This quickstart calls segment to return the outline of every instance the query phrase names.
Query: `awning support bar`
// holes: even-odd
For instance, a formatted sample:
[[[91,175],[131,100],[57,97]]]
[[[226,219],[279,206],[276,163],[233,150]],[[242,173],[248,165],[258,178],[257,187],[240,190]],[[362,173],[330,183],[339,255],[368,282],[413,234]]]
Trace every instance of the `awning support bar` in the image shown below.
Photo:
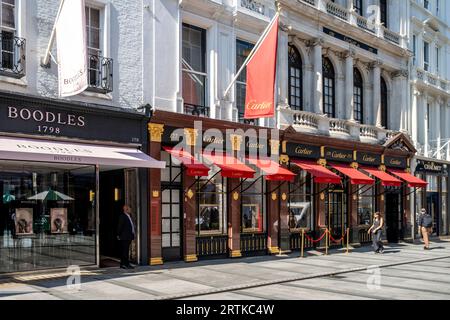
[[[411,192],[405,195],[407,196],[412,195],[410,194],[416,193],[418,188],[416,187],[413,188],[415,189]]]
[[[293,194],[301,188],[308,183],[312,183],[311,182],[312,179],[310,175],[309,177],[305,179],[305,182],[304,182],[298,186],[296,186],[296,187],[293,191],[289,192],[289,195],[292,195]]]
[[[162,192],[170,188],[170,185],[171,187],[177,178],[178,180],[178,178],[184,171],[184,166],[182,166],[180,171],[170,182],[167,187],[162,189],[161,192]]]
[[[287,181],[286,180],[278,184],[278,186],[273,190],[269,192],[264,193],[267,194],[265,195],[270,194],[280,189]]]
[[[222,170],[219,170],[218,172],[214,174],[211,178],[206,181],[206,183],[201,186],[197,191],[199,192],[213,179],[220,173],[221,173]]]

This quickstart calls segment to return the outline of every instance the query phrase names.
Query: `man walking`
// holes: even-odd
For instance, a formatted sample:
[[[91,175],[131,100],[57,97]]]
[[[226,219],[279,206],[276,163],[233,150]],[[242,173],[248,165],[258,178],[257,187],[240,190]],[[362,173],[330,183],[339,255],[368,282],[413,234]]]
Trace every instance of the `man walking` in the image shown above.
[[[118,238],[120,245],[120,258],[121,256],[120,268],[125,269],[134,269],[130,264],[129,259],[129,252],[131,243],[135,238],[135,227],[132,221],[131,215],[131,208],[127,205],[123,205],[123,213],[119,216],[117,232]]]
[[[424,250],[428,250],[430,249],[429,236],[432,232],[433,219],[431,215],[423,208],[420,215],[419,220],[419,227],[420,229],[425,243]]]

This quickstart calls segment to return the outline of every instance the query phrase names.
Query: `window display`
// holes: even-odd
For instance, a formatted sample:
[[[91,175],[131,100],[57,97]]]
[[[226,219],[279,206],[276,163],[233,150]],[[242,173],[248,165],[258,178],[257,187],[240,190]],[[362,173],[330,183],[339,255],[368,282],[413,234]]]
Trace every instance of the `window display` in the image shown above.
[[[96,189],[95,182],[95,167],[55,164],[12,162],[1,161],[0,170],[0,190],[3,195],[3,200],[0,204],[0,273],[64,267],[71,265],[90,265],[96,263],[96,246],[95,199],[92,195]]]
[[[311,196],[312,181],[311,176],[304,171],[300,170],[297,166],[291,166],[290,169],[297,174],[294,183],[289,183],[289,192],[290,196],[288,205],[289,207],[289,227],[292,232],[299,231],[302,229],[312,229],[312,213],[313,215]]]
[[[261,232],[265,232],[265,211],[264,202],[265,180],[256,173],[255,178],[245,180],[241,186],[242,203],[241,218],[241,227],[243,232],[254,233]]]

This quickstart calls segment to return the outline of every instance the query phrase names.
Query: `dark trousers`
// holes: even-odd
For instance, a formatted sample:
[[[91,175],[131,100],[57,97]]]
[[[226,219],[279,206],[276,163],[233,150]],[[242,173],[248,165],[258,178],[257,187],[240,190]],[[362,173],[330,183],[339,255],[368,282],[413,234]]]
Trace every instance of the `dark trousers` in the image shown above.
[[[384,248],[383,243],[381,237],[382,239],[382,232],[380,231],[377,232],[372,234],[373,247],[375,251],[379,251],[379,250]]]
[[[129,266],[130,262],[129,261],[129,253],[131,242],[131,240],[121,240],[119,241],[120,245],[120,256],[121,260],[120,265],[123,266]]]

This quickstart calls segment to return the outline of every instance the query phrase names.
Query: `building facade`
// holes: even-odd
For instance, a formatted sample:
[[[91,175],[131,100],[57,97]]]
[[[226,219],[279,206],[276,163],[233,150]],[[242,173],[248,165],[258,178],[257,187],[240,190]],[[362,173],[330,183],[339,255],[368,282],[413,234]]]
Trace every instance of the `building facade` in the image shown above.
[[[150,209],[150,264],[159,264],[169,260],[193,261],[213,256],[237,257],[250,254],[282,252],[299,249],[301,234],[305,231],[310,239],[319,238],[327,228],[336,243],[348,232],[353,245],[368,242],[367,230],[371,222],[371,215],[376,209],[386,215],[388,241],[409,240],[414,236],[415,215],[412,209],[414,192],[423,188],[426,183],[410,174],[416,149],[410,138],[410,105],[409,65],[412,54],[409,48],[409,3],[404,1],[364,1],[286,0],[277,2],[258,0],[191,1],[148,1],[148,17],[157,15],[159,19],[149,19],[149,27],[152,31],[144,41],[144,45],[157,63],[153,65],[151,98],[156,110],[150,124],[150,155],[157,159],[166,159],[167,167],[164,171],[151,170],[149,186],[152,197]],[[245,72],[239,76],[230,93],[224,96],[225,90],[243,63],[278,8],[281,16],[276,87],[277,115],[275,119],[243,119],[246,82]],[[255,162],[248,160],[253,145],[242,132],[250,130],[260,131],[267,128],[278,129],[277,133],[261,142],[259,158],[278,153],[280,158],[280,171],[287,170],[296,177],[276,180]],[[210,136],[209,129],[217,128],[223,141],[235,147],[220,159],[197,164],[198,156],[218,141]],[[224,157],[232,157],[234,164],[248,164],[246,170],[233,176],[222,166]],[[179,132],[185,132],[191,142],[181,154],[173,150],[173,138],[179,142]],[[207,165],[194,175],[192,165]],[[308,241],[307,246],[324,246],[324,240],[316,244]],[[240,133],[227,134],[227,129],[241,129]],[[196,127],[196,121],[202,121],[203,128]]]
[[[89,76],[89,89],[79,95],[66,99],[58,99],[57,64],[53,61],[47,66],[41,66],[59,6],[59,1],[46,1],[4,0],[1,5],[0,110],[1,114],[0,133],[0,189],[2,193],[0,208],[0,273],[25,271],[81,265],[114,265],[118,255],[116,233],[117,219],[125,203],[131,205],[136,226],[136,239],[133,243],[133,261],[141,263],[147,260],[147,167],[165,166],[147,156],[148,133],[147,127],[150,111],[142,107],[148,103],[143,97],[142,13],[141,1],[86,1],[87,43]],[[56,44],[51,52],[56,57]]]
[[[410,99],[411,103],[410,120],[410,133],[418,152],[417,160],[414,165],[416,175],[428,181],[428,187],[415,195],[415,211],[418,212],[422,207],[427,209],[434,217],[434,223],[433,234],[438,235],[448,235],[449,230],[448,217],[448,198],[447,194],[448,184],[448,166],[450,158],[450,131],[447,121],[450,116],[450,66],[448,62],[450,57],[449,28],[450,17],[448,13],[450,9],[448,1],[426,1],[410,1],[409,49],[413,54],[410,63]]]

